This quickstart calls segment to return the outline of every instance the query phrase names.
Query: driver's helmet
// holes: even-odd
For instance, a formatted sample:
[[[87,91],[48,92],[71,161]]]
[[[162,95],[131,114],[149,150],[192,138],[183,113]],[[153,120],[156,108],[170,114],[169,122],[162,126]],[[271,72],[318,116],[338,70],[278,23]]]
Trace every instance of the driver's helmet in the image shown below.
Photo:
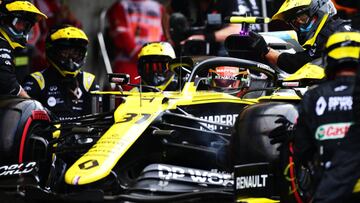
[[[285,0],[285,1],[277,12],[277,13],[273,15],[272,20],[281,20],[287,23],[297,32],[300,44],[305,44],[307,40],[314,36],[317,30],[321,28],[320,23],[326,21],[327,16],[332,16],[337,13],[336,9],[331,0]]]
[[[28,1],[22,0],[18,0],[12,1],[8,0],[0,1],[0,32],[3,36],[9,43],[12,48],[25,48],[31,29],[36,22],[42,19],[47,18],[47,16],[37,9],[33,4]]]
[[[175,58],[175,52],[172,46],[167,42],[151,42],[144,45],[141,50],[138,56],[138,72],[141,77],[143,83],[146,85],[154,86],[162,90],[163,90],[170,84],[174,77],[174,74],[170,71],[168,67],[168,63],[170,60]]]
[[[213,90],[232,94],[236,94],[240,91],[246,89],[250,86],[250,73],[248,69],[230,66],[220,66],[213,69],[209,69],[209,74],[210,86]]]
[[[49,62],[63,77],[75,77],[79,73],[80,69],[84,64],[86,59],[87,52],[88,38],[84,32],[80,29],[69,25],[64,25],[64,26],[51,30],[47,37],[46,42],[46,55]]]
[[[325,46],[325,50],[323,56],[323,66],[325,67],[325,71],[326,77],[330,79],[334,78],[334,75],[336,71],[342,68],[348,68],[357,67],[360,63],[360,32],[338,32],[333,34],[329,37],[327,42]]]

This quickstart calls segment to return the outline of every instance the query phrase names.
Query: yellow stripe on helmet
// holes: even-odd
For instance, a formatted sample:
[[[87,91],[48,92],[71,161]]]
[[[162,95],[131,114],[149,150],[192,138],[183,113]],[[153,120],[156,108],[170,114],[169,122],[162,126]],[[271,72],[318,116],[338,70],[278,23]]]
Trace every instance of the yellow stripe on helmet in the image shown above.
[[[31,3],[27,1],[15,1],[10,3],[9,3],[5,5],[6,9],[10,12],[14,12],[18,11],[29,12],[37,15],[39,17],[35,20],[39,20],[43,18],[46,19],[47,17],[46,15],[39,10]]]
[[[339,47],[332,50],[328,53],[328,56],[334,59],[338,59],[349,58],[359,59],[360,53],[360,47]]]
[[[51,36],[51,40],[53,41],[61,39],[82,39],[88,42],[89,41],[87,36],[86,35],[82,30],[75,27],[67,27],[58,30],[54,33]]]
[[[336,33],[330,36],[326,44],[326,48],[327,48],[338,43],[340,43],[346,41],[352,41],[360,43],[360,33],[358,32],[338,32],[340,33]]]
[[[310,6],[311,2],[311,0],[286,0],[282,5],[276,14],[273,15],[272,20],[285,20],[285,17],[288,12],[295,9],[296,8],[298,8]]]

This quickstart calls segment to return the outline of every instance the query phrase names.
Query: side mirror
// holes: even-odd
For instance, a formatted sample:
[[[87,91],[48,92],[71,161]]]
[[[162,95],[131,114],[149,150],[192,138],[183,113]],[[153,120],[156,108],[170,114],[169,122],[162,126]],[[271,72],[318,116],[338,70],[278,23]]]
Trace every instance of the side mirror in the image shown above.
[[[130,76],[129,74],[119,73],[110,73],[112,74],[108,74],[110,84],[111,83],[115,83],[117,85],[126,85],[130,83]]]

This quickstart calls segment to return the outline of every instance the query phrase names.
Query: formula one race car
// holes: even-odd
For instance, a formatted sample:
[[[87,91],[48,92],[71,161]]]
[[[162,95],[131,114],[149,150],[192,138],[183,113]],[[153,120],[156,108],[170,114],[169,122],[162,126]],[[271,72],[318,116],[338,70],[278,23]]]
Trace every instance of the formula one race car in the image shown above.
[[[113,111],[86,116],[66,121],[54,121],[44,108],[37,101],[17,98],[1,98],[0,107],[0,147],[1,153],[0,176],[0,190],[6,193],[24,197],[28,200],[103,202],[101,201],[160,202],[189,201],[234,201],[236,188],[239,200],[254,197],[263,202],[273,202],[279,199],[279,191],[275,189],[276,179],[269,167],[277,156],[275,148],[271,146],[264,132],[276,127],[263,125],[264,111],[267,116],[282,114],[293,116],[293,105],[288,104],[289,101],[299,102],[299,93],[285,86],[309,77],[303,71],[290,77],[288,81],[272,68],[261,63],[229,57],[188,58],[176,59],[170,65],[173,71],[184,71],[186,80],[180,91],[159,91],[152,89],[148,92],[96,92],[97,95],[111,94],[121,98],[121,104]],[[220,73],[228,72],[223,67],[229,67],[248,70],[263,77],[259,82],[265,83],[262,88],[248,92],[260,91],[261,97],[234,96],[239,92],[233,87],[226,86],[231,93],[217,90],[223,79],[232,79],[236,81],[244,81],[244,74],[229,75]],[[122,84],[125,78],[121,75],[112,75],[111,80]],[[251,111],[253,104],[263,105],[260,111]],[[269,100],[287,101],[287,103],[270,104]],[[236,131],[232,133],[232,127],[237,119]],[[248,113],[237,115],[246,107]],[[241,165],[236,168],[234,177],[234,164]],[[236,159],[230,160],[231,154],[235,155]]]

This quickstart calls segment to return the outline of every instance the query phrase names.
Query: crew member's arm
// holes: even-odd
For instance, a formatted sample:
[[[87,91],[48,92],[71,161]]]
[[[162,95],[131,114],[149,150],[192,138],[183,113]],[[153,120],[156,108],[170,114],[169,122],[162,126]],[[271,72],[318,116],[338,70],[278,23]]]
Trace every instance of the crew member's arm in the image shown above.
[[[209,32],[203,35],[201,34],[195,35],[191,35],[191,36],[186,39],[188,40],[206,40],[210,42],[224,42],[227,36],[231,35],[232,34],[236,34],[240,31],[241,27],[241,25],[236,24],[232,24],[230,25],[225,27],[221,29],[214,32]]]
[[[30,97],[25,90],[21,87],[20,92],[18,96],[26,98],[30,98]]]
[[[280,53],[280,52],[269,47],[264,38],[260,34],[250,31],[249,34],[252,40],[251,48],[255,51],[261,56],[269,63],[272,65],[277,66],[281,69],[289,73],[293,73],[295,72],[304,65],[312,60],[312,57],[310,57],[309,52],[305,50],[305,51],[294,53],[295,54],[289,53],[284,53],[286,52]]]
[[[265,58],[268,62],[269,63],[273,65],[277,65],[279,56],[280,56],[280,52],[277,51],[271,48],[269,48],[269,52],[264,56]]]
[[[42,81],[45,79],[43,79],[41,80],[42,74],[39,73],[41,72],[36,72],[32,74],[27,76],[24,80],[23,85],[22,83],[23,90],[26,94],[27,96],[37,100],[40,100],[40,96],[41,88],[38,81],[35,79],[36,77]],[[33,74],[37,74],[36,76]]]
[[[0,95],[10,95],[23,97],[28,98],[28,96],[24,90],[21,87],[16,78],[16,74],[15,73],[13,59],[12,54],[12,50],[11,50],[7,48],[0,48]]]

